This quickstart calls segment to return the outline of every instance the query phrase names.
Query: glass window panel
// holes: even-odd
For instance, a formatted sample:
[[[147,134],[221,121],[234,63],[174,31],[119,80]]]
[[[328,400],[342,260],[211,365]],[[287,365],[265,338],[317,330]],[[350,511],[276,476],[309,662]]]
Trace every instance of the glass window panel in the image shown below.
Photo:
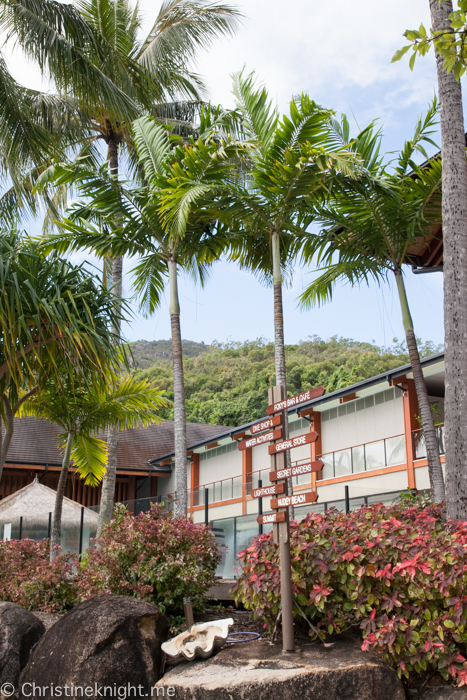
[[[374,404],[374,396],[373,395],[365,397],[364,402],[365,408],[368,408],[373,406]]]
[[[323,471],[323,479],[327,479],[334,478],[334,472],[333,453],[329,453],[320,457],[324,464]]]
[[[387,466],[403,464],[406,462],[406,453],[405,436],[395,436],[397,437],[390,438],[386,440],[386,450]]]
[[[213,491],[214,493],[213,498],[213,502],[218,502],[222,500],[222,483],[220,482],[216,482],[213,486]]]
[[[352,447],[352,459],[353,473],[357,473],[360,472],[365,471],[365,450],[363,445]]]
[[[323,422],[329,420],[329,411],[323,411],[321,414],[321,421]]]
[[[387,390],[384,392],[385,402],[390,401],[394,399],[394,389],[392,388]]]
[[[355,401],[353,401],[347,404],[347,414],[349,414],[355,412]]]
[[[295,519],[300,522],[302,520],[310,513],[316,512],[320,513],[324,513],[324,503],[320,504],[308,504],[305,506],[301,506],[294,509]]]
[[[375,395],[375,405],[379,405],[383,403],[384,403],[384,393],[382,392]]]
[[[335,475],[337,477],[344,476],[352,472],[351,463],[351,449],[347,449],[345,450],[341,450],[334,453]]]
[[[224,480],[222,483],[222,500],[228,500],[233,498],[232,491],[233,493],[232,483],[232,479],[227,479],[229,480]]]
[[[358,399],[356,402],[356,410],[359,411],[364,409],[365,407],[365,401],[362,397],[362,399]]]
[[[336,418],[337,416],[337,408],[333,408],[329,410],[329,418],[332,419]]]
[[[242,476],[238,476],[233,478],[233,498],[241,498],[242,496]]]
[[[418,430],[413,432],[415,459],[420,459],[426,457],[426,447],[424,434],[422,430]]]
[[[346,405],[344,404],[345,405],[340,405],[338,408],[338,416],[341,416],[346,415],[347,411]]]
[[[366,444],[365,447],[366,465],[366,469],[368,470],[381,468],[385,466],[385,455],[384,440]]]
[[[445,454],[444,437],[444,426],[442,425],[436,427],[438,437],[439,449],[440,454]]]
[[[365,505],[365,501],[363,497],[360,497],[356,498],[350,498],[349,501],[350,508],[351,510],[359,508],[364,505]]]
[[[222,557],[215,575],[230,579],[234,577],[234,569],[238,567],[235,562],[235,518],[229,518],[227,519],[212,521],[212,529],[221,552]]]
[[[297,485],[311,484],[311,474],[303,474],[298,476],[297,477]]]
[[[255,514],[251,516],[236,517],[236,556],[247,547],[251,544],[252,539],[258,535],[258,525]],[[237,562],[235,568],[239,567]],[[238,576],[238,572],[234,575]]]
[[[270,470],[268,469],[260,471],[263,486],[267,486],[271,483],[269,478]]]

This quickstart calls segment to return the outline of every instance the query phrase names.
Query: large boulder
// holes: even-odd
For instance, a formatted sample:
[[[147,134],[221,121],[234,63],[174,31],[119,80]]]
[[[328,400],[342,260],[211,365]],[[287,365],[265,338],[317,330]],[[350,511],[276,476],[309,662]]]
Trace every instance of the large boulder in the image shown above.
[[[160,680],[153,691],[153,697],[171,697],[177,700],[268,700],[275,698],[282,700],[385,700],[405,700],[404,689],[395,671],[374,654],[362,652],[357,641],[350,638],[338,640],[334,646],[325,648],[317,643],[305,645],[295,654],[283,654],[280,647],[263,642],[240,644],[225,648],[214,657],[207,660],[175,667]]]
[[[42,698],[52,697],[50,688],[77,686],[83,687],[84,698],[103,697],[102,688],[111,688],[113,698],[120,688],[128,689],[126,696],[142,697],[149,693],[152,686],[162,677],[164,658],[160,645],[168,638],[169,624],[165,616],[152,604],[127,597],[108,594],[103,594],[83,602],[60,619],[44,636],[34,650],[20,678],[20,697],[30,697],[32,683],[46,690],[42,692]],[[62,690],[64,697],[67,691]]]
[[[441,687],[429,689],[422,697],[422,700],[467,700],[467,688],[456,688],[448,686]]]
[[[33,614],[16,604],[9,602],[0,602],[0,687],[4,687],[7,695],[9,691],[8,683],[17,689],[20,673],[26,665],[33,647],[45,633],[44,625]]]

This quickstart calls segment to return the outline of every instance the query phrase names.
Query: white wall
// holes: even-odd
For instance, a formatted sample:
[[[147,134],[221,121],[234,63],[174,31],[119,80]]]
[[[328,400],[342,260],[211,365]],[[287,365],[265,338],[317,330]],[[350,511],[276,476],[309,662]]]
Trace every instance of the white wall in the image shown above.
[[[373,494],[404,490],[408,488],[407,471],[404,469],[403,471],[371,476],[371,471],[368,477],[348,482],[350,498],[355,498]],[[345,487],[345,483],[340,483],[322,486],[318,483],[319,503],[336,500],[340,500],[344,499]]]
[[[399,391],[395,399],[344,415],[339,415],[328,420],[322,421],[321,430],[323,454],[394,436],[404,434],[404,423],[402,397]],[[337,409],[338,415],[341,409],[345,409],[348,405],[344,404]],[[352,404],[358,404],[354,400]]]
[[[200,485],[207,484],[237,476],[242,475],[242,454],[235,445],[234,450],[213,457],[209,459],[200,460],[199,475],[199,481]]]

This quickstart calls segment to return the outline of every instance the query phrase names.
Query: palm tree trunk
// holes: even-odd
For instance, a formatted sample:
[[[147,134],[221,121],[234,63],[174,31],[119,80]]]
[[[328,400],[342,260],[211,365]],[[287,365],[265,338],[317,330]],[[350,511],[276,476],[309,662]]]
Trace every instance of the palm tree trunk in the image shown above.
[[[445,393],[446,493],[447,517],[454,520],[467,520],[467,341],[467,168],[461,87],[452,74],[444,70],[444,58],[437,54],[437,65],[439,96],[441,108],[442,162],[442,206],[444,265],[445,370]],[[432,26],[435,31],[450,31],[449,16],[453,9],[451,0],[430,0]]]
[[[413,323],[408,303],[402,271],[395,273],[406,340],[413,373],[419,409],[422,420],[424,437],[426,446],[429,475],[433,501],[439,503],[445,499],[445,486],[439,452],[439,446],[428,394],[423,375],[419,352],[413,327]]]
[[[168,260],[170,296],[169,308],[171,320],[171,334],[173,366],[174,400],[175,485],[176,492],[175,515],[179,517],[186,516],[187,512],[187,453],[186,430],[186,414],[182,344],[180,324],[180,310],[178,294],[177,263],[173,257]]]
[[[282,297],[282,274],[281,267],[280,236],[274,226],[272,234],[273,286],[274,284],[274,330],[276,384],[284,387],[285,395],[287,391],[286,372],[284,340],[283,306]],[[289,433],[288,420],[285,420],[282,430],[284,439],[289,438]],[[291,458],[290,449],[285,452],[286,468],[291,467]],[[292,480],[290,477],[287,481],[287,489],[289,494],[293,494],[293,487]],[[290,520],[294,519],[294,509],[291,505],[289,508],[289,516]]]
[[[50,547],[50,561],[53,562],[57,555],[57,547],[60,547],[62,530],[61,526],[62,520],[62,511],[63,501],[65,493],[73,443],[74,437],[73,433],[69,431],[65,452],[62,463],[62,467],[60,475],[55,500]]]
[[[0,481],[1,481],[8,451],[10,446],[14,431],[14,417],[10,402],[6,394],[2,394],[2,399],[4,410],[4,414],[5,436],[2,432],[1,418],[0,421]]]
[[[97,532],[98,538],[105,523],[110,521],[113,512],[115,492],[117,465],[118,435],[119,431],[118,426],[109,426],[107,440],[108,456],[106,472],[103,478]],[[119,320],[121,309],[122,285],[122,256],[112,258],[112,288],[114,299],[114,308],[116,312],[116,320],[112,331],[116,337],[121,338],[121,325]],[[110,173],[118,177],[118,150],[119,140],[115,137],[108,141],[108,160]]]

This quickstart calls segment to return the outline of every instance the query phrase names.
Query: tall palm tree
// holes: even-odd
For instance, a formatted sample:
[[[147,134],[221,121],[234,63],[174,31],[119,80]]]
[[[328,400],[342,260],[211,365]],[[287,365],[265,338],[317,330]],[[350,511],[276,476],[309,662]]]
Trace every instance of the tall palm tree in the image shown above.
[[[195,147],[183,145],[173,149],[168,130],[147,116],[134,122],[134,137],[139,160],[145,176],[146,185],[132,189],[116,183],[103,169],[96,171],[85,166],[57,165],[54,170],[55,181],[60,185],[73,182],[85,199],[75,204],[68,212],[69,218],[61,221],[62,232],[49,236],[46,245],[60,252],[88,248],[101,257],[127,255],[140,257],[134,271],[134,289],[140,299],[143,310],[150,314],[159,306],[167,283],[169,291],[169,309],[171,321],[174,388],[175,467],[176,511],[180,516],[187,512],[187,458],[185,398],[178,284],[179,269],[186,271],[204,283],[210,264],[219,257],[226,248],[227,240],[222,232],[218,233],[215,226],[207,224],[199,203],[196,208],[187,203],[185,207],[190,213],[183,232],[169,231],[163,222],[160,210],[164,191],[170,187],[174,170],[183,172],[199,166],[199,156],[193,157]],[[236,144],[226,144],[222,148],[226,158],[235,156]],[[216,166],[227,169],[230,165],[221,161]],[[210,162],[214,162],[210,149],[206,148]],[[108,517],[101,505],[102,521]],[[105,230],[99,225],[105,221]]]
[[[158,391],[150,388],[146,381],[138,381],[129,376],[117,384],[113,381],[91,380],[84,384],[77,380],[65,379],[61,386],[52,381],[41,391],[37,393],[22,404],[21,414],[45,419],[60,427],[63,432],[57,436],[58,443],[64,450],[62,465],[56,495],[52,526],[50,556],[53,562],[61,542],[61,529],[63,498],[65,493],[69,469],[72,462],[79,476],[90,486],[97,486],[104,476],[107,458],[107,446],[103,439],[98,437],[98,432],[108,430],[109,426],[116,425],[120,431],[161,421],[156,415],[159,408],[167,406],[167,402]]]
[[[300,297],[305,307],[331,299],[333,288],[338,281],[345,280],[351,284],[368,283],[372,279],[380,283],[387,280],[388,275],[394,275],[400,303],[402,318],[424,432],[432,496],[438,503],[445,498],[444,482],[434,421],[423,373],[404,282],[403,265],[410,261],[409,247],[428,235],[432,226],[441,221],[441,161],[435,160],[428,166],[420,168],[412,161],[417,150],[427,157],[424,147],[425,142],[435,145],[431,139],[436,121],[437,108],[436,101],[429,110],[425,119],[418,119],[413,139],[405,143],[396,163],[384,163],[379,156],[381,135],[371,125],[353,141],[351,148],[361,156],[365,170],[359,179],[343,178],[335,186],[330,198],[314,207],[317,217],[325,227],[321,234],[308,234],[303,249],[304,262],[325,271],[310,284]],[[348,124],[345,119],[341,130],[343,141],[350,142]]]
[[[13,231],[0,234],[0,413],[5,427],[0,456],[0,480],[13,434],[15,414],[26,399],[50,381],[61,383],[66,373],[83,378],[84,367],[92,368],[96,374],[104,374],[121,359],[121,352],[112,331],[112,324],[116,323],[112,295],[81,266],[76,266],[60,258],[56,253],[46,256],[36,242]]]
[[[276,382],[287,392],[282,291],[284,275],[291,271],[291,266],[299,248],[300,238],[310,223],[310,200],[322,196],[326,190],[330,173],[334,171],[344,172],[350,175],[354,158],[335,136],[331,124],[332,112],[321,108],[304,93],[291,101],[289,114],[280,119],[265,88],[256,86],[252,75],[245,76],[241,73],[234,76],[234,95],[243,137],[256,146],[247,150],[248,156],[243,165],[243,178],[233,174],[231,169],[227,174],[216,166],[196,171],[189,177],[184,173],[174,172],[171,191],[165,198],[164,212],[167,225],[181,229],[186,202],[205,197],[208,191],[219,200],[215,215],[224,221],[233,236],[230,243],[230,258],[272,284],[274,292],[274,331]],[[288,438],[287,423],[283,428]],[[290,451],[286,458],[290,463]]]
[[[442,161],[443,165],[442,184],[443,195],[442,206],[444,265],[444,309],[445,331],[446,387],[445,414],[446,462],[446,488],[447,518],[467,520],[467,473],[465,467],[467,460],[467,425],[464,417],[467,411],[467,348],[465,340],[467,336],[467,167],[465,148],[465,134],[461,88],[460,82],[456,80],[454,73],[446,70],[445,57],[436,53],[439,97],[441,110]],[[450,17],[453,9],[451,0],[430,0],[432,27],[435,32],[452,32]]]

